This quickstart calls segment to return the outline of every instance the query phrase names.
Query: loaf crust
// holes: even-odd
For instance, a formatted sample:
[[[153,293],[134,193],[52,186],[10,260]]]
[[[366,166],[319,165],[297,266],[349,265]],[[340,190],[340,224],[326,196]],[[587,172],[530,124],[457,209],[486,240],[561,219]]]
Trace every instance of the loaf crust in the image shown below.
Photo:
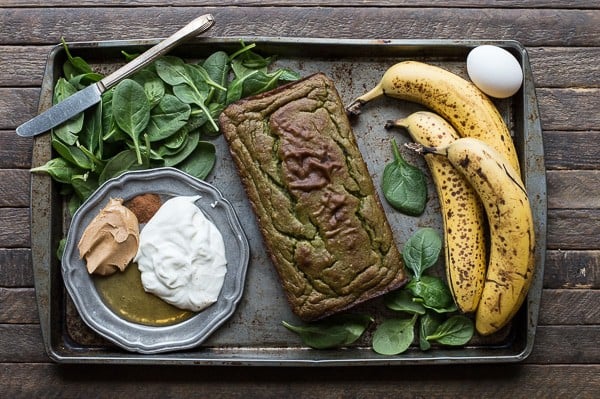
[[[402,286],[407,279],[401,256],[395,244],[392,232],[357,144],[342,103],[332,81],[323,74],[319,73],[263,94],[241,100],[227,107],[220,117],[220,124],[257,219],[265,244],[276,269],[292,309],[300,318],[308,321],[322,318]]]

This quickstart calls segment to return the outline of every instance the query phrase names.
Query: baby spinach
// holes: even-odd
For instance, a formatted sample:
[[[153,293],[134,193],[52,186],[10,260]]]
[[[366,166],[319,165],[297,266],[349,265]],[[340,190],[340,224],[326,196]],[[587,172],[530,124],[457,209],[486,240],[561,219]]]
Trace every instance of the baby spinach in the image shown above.
[[[418,280],[414,279],[409,282],[405,287],[424,307],[443,313],[454,311],[456,310],[452,296],[445,282],[441,278],[425,275]]]
[[[172,95],[166,94],[161,99],[157,105],[150,111],[150,119],[147,130],[148,137],[151,142],[161,140],[167,138],[177,132],[188,123],[191,111],[190,106]]]
[[[82,113],[77,115],[56,127],[52,131],[52,136],[57,138],[67,145],[74,145],[77,140],[79,132],[82,130],[84,121],[84,114]],[[77,92],[76,88],[64,78],[59,78],[56,84],[53,99],[54,104],[59,103],[71,95]]]
[[[438,261],[442,246],[442,240],[437,231],[432,228],[427,227],[420,229],[408,239],[403,248],[402,254],[405,264],[412,272],[415,280],[419,280],[425,270],[433,266]]]
[[[422,315],[426,313],[426,308],[419,302],[414,300],[414,298],[408,291],[404,290],[397,290],[387,294],[384,298],[384,302],[387,307],[392,310],[404,312],[412,314],[418,314]]]
[[[474,326],[472,320],[463,315],[455,315],[449,318],[436,328],[434,332],[426,336],[426,341],[434,341],[444,345],[455,346],[462,346],[469,342],[474,333]]]
[[[425,174],[418,168],[405,161],[400,154],[396,141],[392,139],[392,146],[394,157],[394,161],[385,166],[382,181],[382,188],[383,194],[387,201],[396,209],[408,215],[416,216],[420,215],[424,212],[427,201],[427,184]]]
[[[434,333],[443,322],[443,318],[438,313],[432,312],[427,312],[420,318],[419,325],[419,346],[421,350],[425,351],[430,349],[431,345],[428,339],[429,336]]]
[[[183,161],[177,165],[179,169],[198,178],[203,179],[211,172],[216,160],[216,151],[215,147],[212,143],[204,141],[200,141],[192,153]]]
[[[396,355],[405,352],[410,346],[414,339],[414,328],[417,318],[416,313],[411,319],[405,319],[395,318],[386,320],[381,323],[374,333],[372,346],[374,351],[383,355]]]
[[[43,166],[31,170],[37,173],[47,173],[60,184],[60,193],[68,198],[68,212],[74,212],[84,199],[100,184],[127,171],[165,166],[175,166],[201,179],[206,178],[216,163],[216,150],[213,144],[200,138],[210,139],[219,133],[218,117],[227,104],[229,88],[238,77],[232,71],[232,62],[238,63],[246,76],[258,71],[270,77],[268,87],[274,86],[273,79],[277,78],[277,82],[300,78],[295,72],[283,69],[267,70],[275,58],[262,56],[252,51],[257,46],[240,42],[240,49],[231,55],[219,49],[202,61],[187,62],[176,56],[165,56],[103,93],[100,103],[53,129],[51,138],[55,156]],[[103,78],[84,59],[73,55],[63,40],[67,60],[63,65],[63,75],[56,82],[53,95],[54,104],[59,102],[86,86]],[[138,55],[123,52],[126,62]],[[267,85],[261,84],[251,90],[263,90]],[[259,94],[247,90],[244,95]]]
[[[166,92],[165,85],[158,75],[149,68],[145,68],[135,74],[132,79],[139,83],[143,88],[152,108],[162,99]]]
[[[150,120],[150,104],[142,86],[138,83],[131,79],[125,79],[118,83],[115,89],[112,102],[113,112],[116,124],[132,139],[137,159],[138,164],[142,164],[140,149],[140,136],[145,130]]]
[[[31,169],[32,172],[43,172],[47,173],[56,181],[62,183],[70,184],[71,180],[73,176],[84,172],[82,169],[74,165],[70,162],[61,157],[51,159],[45,164],[41,166]]]
[[[370,316],[362,314],[340,314],[321,321],[315,322],[309,325],[299,326],[294,326],[282,320],[282,324],[289,330],[299,335],[303,343],[311,348],[320,349],[327,349],[345,346],[352,344],[361,336],[369,325],[373,320]]]

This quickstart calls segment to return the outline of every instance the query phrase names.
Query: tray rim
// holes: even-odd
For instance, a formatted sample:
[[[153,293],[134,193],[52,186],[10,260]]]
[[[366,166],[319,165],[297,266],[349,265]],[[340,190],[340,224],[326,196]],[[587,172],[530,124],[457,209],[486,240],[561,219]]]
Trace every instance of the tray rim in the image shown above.
[[[233,37],[206,37],[194,39],[186,44],[209,45],[233,45],[240,41],[281,46],[305,46],[364,47],[378,52],[387,51],[386,56],[402,50],[425,51],[434,47],[464,51],[482,44],[498,45],[512,51],[520,60],[524,73],[524,83],[521,91],[524,113],[524,139],[530,144],[524,146],[526,154],[520,154],[521,162],[526,161],[535,173],[527,175],[526,184],[529,190],[534,186],[532,206],[536,220],[537,247],[536,252],[536,271],[526,303],[526,344],[518,353],[465,356],[442,356],[438,357],[414,356],[409,358],[401,356],[360,359],[312,359],[308,358],[276,359],[251,355],[252,350],[246,351],[249,356],[239,355],[219,356],[218,350],[194,353],[172,353],[159,356],[131,353],[102,353],[96,350],[89,350],[85,353],[64,354],[64,343],[52,334],[52,322],[60,310],[52,307],[50,296],[58,278],[50,273],[53,237],[46,241],[35,232],[52,230],[53,218],[58,217],[47,204],[40,204],[35,199],[53,184],[48,176],[31,174],[31,206],[30,210],[32,259],[36,297],[45,349],[51,360],[60,363],[163,364],[225,365],[276,366],[323,366],[437,364],[508,363],[521,362],[532,353],[542,288],[546,245],[546,216],[547,212],[545,171],[541,127],[533,78],[526,49],[516,40],[420,39],[337,39],[313,37],[280,37],[238,36]],[[52,74],[53,60],[64,50],[59,43],[50,49],[46,64],[39,103],[40,112],[51,106],[51,94],[54,81]],[[127,46],[149,47],[162,39],[118,40],[69,42],[70,49],[113,48]],[[33,140],[32,165],[36,165],[48,151],[49,141],[42,135]],[[283,350],[287,348],[268,348],[274,351]],[[266,353],[258,347],[255,353]]]

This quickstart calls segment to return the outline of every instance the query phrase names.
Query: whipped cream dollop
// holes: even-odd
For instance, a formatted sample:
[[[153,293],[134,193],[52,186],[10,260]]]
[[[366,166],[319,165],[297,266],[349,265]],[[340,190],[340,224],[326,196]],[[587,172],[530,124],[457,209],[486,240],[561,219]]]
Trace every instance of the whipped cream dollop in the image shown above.
[[[138,251],[134,259],[141,273],[142,284],[146,292],[152,293],[178,308],[194,311],[200,311],[216,302],[223,285],[227,267],[223,238],[219,230],[194,203],[201,197],[198,196],[182,196],[172,198],[165,202],[143,228],[140,234],[140,241]]]

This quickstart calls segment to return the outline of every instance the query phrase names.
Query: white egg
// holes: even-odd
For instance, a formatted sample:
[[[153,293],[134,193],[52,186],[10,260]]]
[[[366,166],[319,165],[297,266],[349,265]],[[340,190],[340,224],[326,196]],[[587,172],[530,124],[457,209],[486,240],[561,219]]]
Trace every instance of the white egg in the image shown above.
[[[475,85],[483,92],[490,96],[497,98],[506,98],[511,96],[517,92],[522,85],[523,77],[522,69],[518,61],[511,53],[504,49],[497,46],[489,45],[482,45],[471,50],[467,57],[467,71],[470,78]]]

